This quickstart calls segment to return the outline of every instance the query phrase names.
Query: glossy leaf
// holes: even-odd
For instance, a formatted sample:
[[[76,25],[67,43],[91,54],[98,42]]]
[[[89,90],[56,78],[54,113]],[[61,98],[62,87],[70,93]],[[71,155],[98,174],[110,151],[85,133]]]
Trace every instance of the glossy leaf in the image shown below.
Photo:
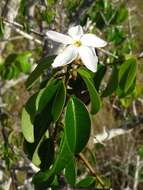
[[[37,66],[34,71],[33,71],[29,77],[26,82],[26,87],[29,88],[32,86],[32,85],[40,76],[41,75],[43,74],[43,71],[49,68],[53,62],[53,61],[55,58],[55,56],[51,56],[44,58],[41,60],[39,62]]]
[[[72,97],[69,101],[67,107],[65,115],[65,132],[67,140],[69,146],[71,151],[76,154],[77,153],[81,152],[82,150],[86,145],[89,139],[90,135],[91,122],[90,119],[88,112],[85,106],[80,100],[75,97]]]
[[[119,68],[115,67],[113,69],[110,77],[107,85],[105,89],[102,94],[103,97],[109,96],[117,89],[118,85],[118,69]]]
[[[56,121],[58,120],[63,110],[66,98],[66,90],[65,86],[64,81],[61,81],[58,87],[55,98],[54,97],[54,101],[52,107],[52,112],[53,120]]]
[[[92,80],[85,75],[80,70],[78,71],[81,76],[83,79],[88,89],[90,97],[91,105],[91,114],[95,114],[99,111],[101,102],[100,103],[100,98],[97,92],[95,87],[94,86],[93,80]]]
[[[29,113],[25,110],[27,109],[23,108],[22,115],[22,131],[25,138],[28,142],[33,143],[34,141],[34,132],[33,125],[31,121],[31,119]]]

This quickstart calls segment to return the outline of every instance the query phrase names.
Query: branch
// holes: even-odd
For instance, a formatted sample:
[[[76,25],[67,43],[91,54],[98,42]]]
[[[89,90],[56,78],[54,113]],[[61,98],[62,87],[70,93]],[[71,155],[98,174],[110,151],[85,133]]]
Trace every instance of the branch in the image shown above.
[[[83,162],[87,168],[88,168],[92,175],[96,177],[97,181],[99,182],[103,189],[105,188],[104,183],[101,178],[97,175],[95,170],[94,169],[85,157],[81,152],[79,155],[79,157]]]
[[[24,75],[22,76],[16,80],[12,79],[12,80],[6,82],[6,83],[1,90],[1,95],[2,95],[8,90],[13,87],[17,85],[18,83],[23,82],[27,79],[28,76]]]
[[[6,25],[7,26],[9,27],[21,35],[25,38],[29,40],[31,40],[38,44],[43,45],[43,42],[38,39],[37,39],[31,35],[25,32],[18,28],[16,28],[16,26],[10,24],[9,22],[5,21],[4,22]]]
[[[136,163],[136,168],[135,172],[134,181],[133,189],[136,190],[138,189],[138,182],[139,178],[138,180],[139,176],[139,172],[141,168],[140,165],[140,158],[137,154]]]

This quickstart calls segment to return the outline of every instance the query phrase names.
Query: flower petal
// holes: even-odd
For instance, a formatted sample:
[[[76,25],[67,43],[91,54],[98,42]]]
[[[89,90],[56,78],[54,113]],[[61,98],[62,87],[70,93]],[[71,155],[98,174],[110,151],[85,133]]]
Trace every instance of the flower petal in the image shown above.
[[[90,46],[95,47],[103,47],[107,45],[107,42],[105,41],[93,34],[86,34],[82,36],[81,41],[82,45]]]
[[[69,27],[68,34],[74,39],[80,39],[83,34],[83,30],[81,26],[79,25],[75,26],[74,26],[70,28]]]
[[[94,49],[86,46],[82,46],[78,48],[78,51],[81,59],[83,63],[87,68],[93,72],[96,72],[97,70],[98,57],[97,56]]]
[[[78,51],[71,45],[67,47],[66,48],[66,49],[56,57],[52,65],[54,68],[57,67],[63,66],[68,64],[70,63],[77,58],[78,54]]]
[[[66,35],[64,35],[64,34],[49,30],[46,34],[48,37],[50,39],[57,42],[65,44],[71,44],[73,40],[72,39],[70,36]]]

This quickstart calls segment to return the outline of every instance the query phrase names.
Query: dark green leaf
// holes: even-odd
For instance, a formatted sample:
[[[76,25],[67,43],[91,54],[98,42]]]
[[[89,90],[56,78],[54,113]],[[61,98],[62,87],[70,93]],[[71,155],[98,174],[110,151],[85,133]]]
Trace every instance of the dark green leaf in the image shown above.
[[[61,83],[58,88],[57,91],[56,95],[54,99],[54,101],[52,107],[52,112],[53,120],[56,121],[58,120],[61,114],[64,107],[65,102],[66,98],[66,91],[64,83],[64,81],[61,81]]]
[[[57,174],[63,170],[67,165],[69,162],[69,160],[73,159],[73,155],[68,145],[68,144],[67,140],[65,136],[64,135],[61,141],[60,147],[58,153],[58,155],[56,159],[52,169],[53,173]]]
[[[52,98],[55,94],[58,87],[60,83],[56,80],[50,80],[45,88],[41,90],[40,91],[37,96],[36,103],[36,109],[39,114],[46,105]]]
[[[43,74],[43,71],[47,69],[48,71],[48,69],[51,65],[52,64],[54,59],[55,59],[55,56],[50,56],[45,58],[44,58],[41,60],[39,62],[37,66],[34,71],[33,71],[29,77],[26,82],[26,87],[29,88],[32,86],[32,85],[40,76],[41,75]]]
[[[69,185],[70,184],[72,186],[74,186],[76,181],[76,165],[74,157],[73,159],[71,158],[67,165],[65,169],[65,177]]]
[[[52,139],[53,138],[48,138],[44,140],[43,141],[40,146],[38,152],[41,162],[40,167],[42,170],[48,169],[51,165],[53,163],[54,157],[54,143]]]
[[[104,91],[103,92],[102,96],[104,97],[109,96],[117,89],[118,85],[118,68],[116,67],[114,67],[111,74],[110,78],[106,87]]]
[[[106,67],[105,66],[100,64],[98,67],[98,69],[96,73],[95,72],[94,81],[94,85],[98,92],[98,90],[99,90],[102,79],[103,79],[106,72]]]
[[[84,74],[83,75],[83,71],[82,73],[80,69],[79,71],[78,71],[81,76],[86,84],[87,87],[90,95],[91,105],[91,114],[95,114],[99,111],[101,102],[100,103],[100,98],[94,86],[94,85],[93,81]]]
[[[69,147],[70,147],[70,149],[73,153],[77,153],[81,152],[83,148],[84,148],[88,141],[90,134],[91,123],[89,115],[87,110],[85,106],[80,100],[75,97],[72,97],[68,103],[65,115],[65,132]]]
[[[40,171],[34,175],[32,183],[33,182],[35,185],[36,189],[40,190],[44,190],[51,186],[52,183],[54,179],[54,176],[51,170],[46,170],[48,171]]]
[[[0,38],[2,38],[4,34],[4,25],[2,19],[0,19]]]

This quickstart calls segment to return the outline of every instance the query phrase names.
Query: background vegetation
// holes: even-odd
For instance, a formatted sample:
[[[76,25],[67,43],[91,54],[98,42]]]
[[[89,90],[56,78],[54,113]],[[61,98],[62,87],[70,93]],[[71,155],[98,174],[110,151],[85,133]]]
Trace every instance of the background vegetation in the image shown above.
[[[98,71],[94,78],[94,84],[103,101],[100,109],[97,114],[92,116],[92,133],[88,144],[83,153],[107,188],[119,189],[128,189],[141,190],[143,186],[142,182],[143,178],[143,144],[142,140],[143,104],[142,95],[143,97],[142,58],[142,44],[143,40],[142,35],[142,1],[104,0],[87,1],[69,0],[58,1],[56,0],[35,1],[17,0],[1,0],[0,9],[1,18],[0,19],[0,132],[0,137],[1,141],[0,146],[0,179],[1,189],[24,189],[31,190],[35,186],[31,183],[33,174],[37,173],[37,170],[28,158],[25,149],[23,135],[21,131],[21,115],[23,106],[31,96],[38,90],[40,85],[47,81],[51,74],[50,70],[45,70],[40,78],[32,87],[30,91],[26,90],[25,83],[30,74],[38,64],[43,63],[47,56],[58,53],[60,47],[46,38],[45,33],[50,29],[65,33],[70,25],[75,25],[79,24],[83,26],[85,32],[90,32],[94,33],[108,41],[108,45],[106,49],[102,50],[97,50],[100,60]],[[78,188],[103,188],[97,179],[95,181],[90,175],[91,171],[84,167],[82,163],[78,161],[79,170],[78,172],[80,180],[87,176],[86,181],[82,181]],[[68,185],[61,175],[61,179],[53,185],[53,189],[62,189]],[[79,96],[86,104],[89,100],[88,93],[81,97],[81,93]],[[73,87],[79,91],[79,82]],[[78,89],[75,88],[78,84]]]

